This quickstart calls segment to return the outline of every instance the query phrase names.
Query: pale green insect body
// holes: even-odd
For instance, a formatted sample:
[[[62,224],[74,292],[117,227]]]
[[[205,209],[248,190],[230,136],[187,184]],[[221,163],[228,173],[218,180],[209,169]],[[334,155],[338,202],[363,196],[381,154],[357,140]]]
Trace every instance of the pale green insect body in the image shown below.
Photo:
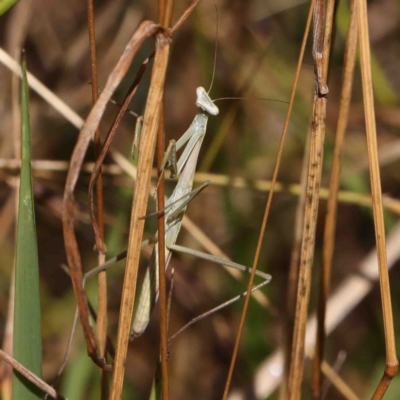
[[[208,117],[207,113],[217,115],[219,111],[203,88],[197,88],[197,98],[196,105],[202,109],[195,117],[189,128],[176,144],[177,151],[188,141],[188,142],[177,164],[178,175],[181,171],[176,187],[166,203],[165,225],[166,239],[166,266],[167,268],[171,255],[170,246],[175,244],[182,225],[182,219],[188,203],[187,195],[192,192],[193,186],[193,181],[199,154],[206,131]],[[156,243],[147,269],[145,275],[134,320],[132,325],[131,334],[132,340],[142,334],[148,325],[151,313],[158,298],[159,279],[158,274],[158,248]]]

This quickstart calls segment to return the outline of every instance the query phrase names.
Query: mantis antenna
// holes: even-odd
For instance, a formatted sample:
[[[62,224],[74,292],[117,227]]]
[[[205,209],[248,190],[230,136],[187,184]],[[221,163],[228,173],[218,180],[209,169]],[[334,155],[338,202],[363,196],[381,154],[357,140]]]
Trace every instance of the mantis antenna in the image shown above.
[[[215,42],[214,59],[213,72],[209,90],[208,90],[207,94],[210,92],[214,81],[216,68],[216,64],[218,45],[218,9],[216,5],[214,5],[216,13],[216,29]]]

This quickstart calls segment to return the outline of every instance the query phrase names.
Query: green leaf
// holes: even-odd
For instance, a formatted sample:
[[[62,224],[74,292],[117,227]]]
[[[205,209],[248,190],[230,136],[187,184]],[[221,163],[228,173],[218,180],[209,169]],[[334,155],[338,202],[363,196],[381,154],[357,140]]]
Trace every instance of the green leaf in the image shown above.
[[[30,163],[31,157],[31,139],[29,113],[28,85],[26,74],[26,64],[24,59],[22,65],[22,84],[21,97],[22,119],[21,142],[21,168],[16,251],[15,278],[15,306],[14,310],[13,355],[15,359],[39,377],[42,375],[42,351],[40,321],[39,274],[39,268],[33,195],[31,167]],[[14,372],[13,387],[13,399],[42,399],[41,391],[17,372]]]
[[[92,390],[95,382],[98,387],[98,382],[93,375],[93,368],[91,361],[88,357],[81,339],[79,346],[79,350],[68,365],[62,384],[61,392],[69,399],[86,399],[90,398],[87,388],[90,386]]]
[[[10,9],[13,5],[19,1],[20,0],[0,0],[0,16],[2,15]]]

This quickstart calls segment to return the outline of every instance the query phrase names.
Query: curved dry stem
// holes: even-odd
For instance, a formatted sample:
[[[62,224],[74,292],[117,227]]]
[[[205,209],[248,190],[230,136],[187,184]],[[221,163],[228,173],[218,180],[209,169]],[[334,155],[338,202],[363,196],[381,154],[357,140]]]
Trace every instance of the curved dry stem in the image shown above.
[[[108,78],[106,85],[96,104],[92,109],[82,128],[72,155],[70,168],[67,177],[64,195],[63,210],[63,223],[64,239],[68,263],[79,310],[80,319],[83,329],[88,352],[90,356],[99,366],[106,367],[105,360],[99,358],[93,330],[89,322],[89,313],[86,296],[82,284],[82,265],[77,241],[74,229],[74,191],[86,151],[89,143],[92,138],[94,133],[97,128],[108,101],[124,76],[136,52],[146,38],[155,33],[158,29],[157,25],[149,21],[145,21],[137,29],[130,40],[116,66]]]

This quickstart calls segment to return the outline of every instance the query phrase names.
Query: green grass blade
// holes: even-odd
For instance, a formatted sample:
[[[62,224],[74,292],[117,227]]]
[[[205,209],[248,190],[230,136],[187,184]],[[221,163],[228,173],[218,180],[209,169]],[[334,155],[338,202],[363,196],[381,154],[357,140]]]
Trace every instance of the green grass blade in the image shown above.
[[[18,217],[15,274],[15,296],[13,350],[13,355],[15,359],[38,376],[42,377],[42,350],[40,324],[39,270],[32,183],[31,167],[30,163],[31,157],[31,146],[29,112],[28,86],[26,74],[26,63],[23,59],[22,68],[22,84],[21,97],[22,119],[21,142],[21,170]],[[42,398],[41,391],[16,372],[14,372],[13,387],[13,398],[26,400]]]
[[[20,0],[0,0],[0,16],[2,15],[10,9],[13,5],[19,1]]]
[[[95,398],[89,395],[88,388],[92,391],[94,385],[98,389],[99,383],[93,375],[93,372],[98,372],[93,370],[91,360],[88,358],[82,338],[79,346],[79,350],[69,363],[62,381],[62,385],[61,390],[67,399],[83,400],[84,399]]]

